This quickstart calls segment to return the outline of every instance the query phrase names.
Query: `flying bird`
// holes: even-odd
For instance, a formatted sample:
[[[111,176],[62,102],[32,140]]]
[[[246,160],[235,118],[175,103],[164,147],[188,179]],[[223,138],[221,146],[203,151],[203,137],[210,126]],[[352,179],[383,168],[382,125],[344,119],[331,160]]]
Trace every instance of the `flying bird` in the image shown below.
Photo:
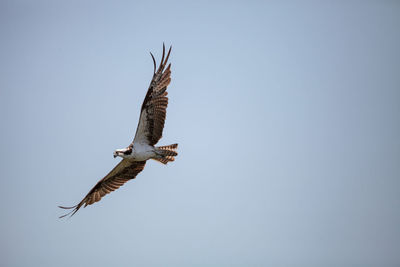
[[[123,159],[102,179],[101,179],[77,205],[70,207],[58,206],[63,209],[73,209],[68,213],[59,217],[61,218],[69,215],[73,216],[82,206],[85,207],[101,200],[101,198],[117,189],[128,181],[135,178],[144,168],[147,160],[152,159],[160,162],[166,164],[171,161],[174,161],[174,157],[177,156],[177,151],[178,144],[174,144],[166,146],[155,146],[162,136],[166,115],[166,111],[168,103],[167,92],[167,88],[171,80],[171,63],[166,67],[171,50],[171,46],[165,58],[165,45],[163,45],[162,59],[157,70],[156,61],[152,53],[150,53],[154,65],[153,76],[142,106],[138,124],[135,136],[132,142],[128,147],[121,149],[116,149],[113,154],[114,158],[119,157]]]

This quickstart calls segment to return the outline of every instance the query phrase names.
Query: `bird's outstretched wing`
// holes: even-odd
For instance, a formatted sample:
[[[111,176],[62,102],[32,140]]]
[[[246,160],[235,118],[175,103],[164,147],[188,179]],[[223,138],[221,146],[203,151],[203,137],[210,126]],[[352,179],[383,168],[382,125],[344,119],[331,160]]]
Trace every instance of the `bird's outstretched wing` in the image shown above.
[[[134,161],[123,159],[120,163],[93,187],[80,203],[76,205],[71,207],[67,207],[59,206],[60,208],[73,210],[64,215],[60,216],[60,218],[70,215],[72,216],[83,206],[85,207],[101,200],[102,197],[111,192],[117,189],[125,183],[130,180],[135,178],[145,167],[146,161]]]
[[[156,62],[153,55],[150,53],[152,57],[154,66],[154,72],[153,77],[143,103],[141,109],[141,113],[135,137],[131,145],[134,143],[143,143],[151,145],[155,145],[162,136],[166,115],[166,111],[168,103],[167,93],[166,90],[171,80],[170,75],[171,75],[170,64],[165,69],[171,50],[171,46],[165,58],[165,45],[163,45],[163,53],[161,61],[157,71],[156,70]]]

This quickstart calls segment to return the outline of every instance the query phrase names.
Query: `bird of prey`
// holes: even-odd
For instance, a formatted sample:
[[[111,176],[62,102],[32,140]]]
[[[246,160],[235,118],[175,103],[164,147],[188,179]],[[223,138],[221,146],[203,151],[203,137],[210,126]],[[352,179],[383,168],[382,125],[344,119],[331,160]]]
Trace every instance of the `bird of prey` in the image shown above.
[[[177,155],[177,151],[178,144],[174,144],[166,146],[155,146],[162,136],[166,114],[166,109],[168,104],[167,91],[167,87],[170,83],[171,79],[171,63],[166,67],[171,50],[171,46],[165,58],[165,45],[163,45],[163,52],[161,61],[157,70],[156,62],[152,53],[150,53],[153,61],[154,66],[153,77],[141,108],[141,112],[135,136],[132,142],[128,147],[121,149],[115,149],[113,156],[123,158],[103,179],[101,179],[77,205],[70,207],[58,206],[63,209],[72,209],[70,212],[60,217],[61,218],[69,215],[73,216],[82,206],[85,207],[101,200],[103,196],[117,189],[129,180],[133,179],[143,170],[148,159],[153,159],[164,164],[174,160]]]

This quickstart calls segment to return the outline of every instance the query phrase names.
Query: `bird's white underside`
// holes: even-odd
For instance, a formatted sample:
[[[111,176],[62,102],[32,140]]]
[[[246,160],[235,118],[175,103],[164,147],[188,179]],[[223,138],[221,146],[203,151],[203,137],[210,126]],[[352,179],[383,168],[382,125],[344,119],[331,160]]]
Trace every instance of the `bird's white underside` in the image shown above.
[[[157,155],[154,147],[144,143],[134,143],[133,146],[132,154],[128,156],[131,156],[131,158],[137,161],[143,161],[156,157]]]
[[[123,152],[127,150],[127,148],[122,149],[118,149],[116,150],[117,154],[117,156],[121,157],[125,159],[130,159],[136,161],[145,161],[149,159],[157,157],[156,149],[152,146],[148,144],[144,143],[141,143],[137,142],[139,143],[134,143],[132,149],[132,153],[130,154],[125,155]]]
[[[138,143],[147,144],[148,142],[147,136],[148,134],[148,127],[147,112],[144,108],[141,113],[136,133],[133,141],[134,143]]]
[[[124,149],[117,149],[116,152],[122,152],[117,155],[125,159],[130,159],[136,161],[144,161],[156,157],[157,155],[154,147],[148,144],[147,136],[148,134],[148,127],[147,114],[146,110],[143,110],[140,116],[138,126],[133,142],[132,153],[128,155],[123,154]]]

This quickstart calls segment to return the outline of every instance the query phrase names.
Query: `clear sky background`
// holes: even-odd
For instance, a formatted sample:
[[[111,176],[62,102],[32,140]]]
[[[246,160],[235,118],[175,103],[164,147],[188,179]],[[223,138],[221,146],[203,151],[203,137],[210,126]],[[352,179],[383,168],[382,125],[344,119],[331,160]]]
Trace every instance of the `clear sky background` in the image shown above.
[[[400,4],[396,1],[295,1],[291,2],[231,1],[180,1],[1,1],[0,6],[0,146],[0,266],[400,266]],[[57,219],[63,212],[56,205],[73,205],[80,201],[96,182],[111,170],[119,160],[112,157],[114,149],[127,146],[133,138],[142,102],[152,75],[153,66],[149,50],[160,60],[163,42],[172,46],[172,84],[168,87],[170,99],[162,144],[179,143],[179,155],[176,161],[165,166],[151,160],[137,178],[94,205],[81,210],[71,219]]]

